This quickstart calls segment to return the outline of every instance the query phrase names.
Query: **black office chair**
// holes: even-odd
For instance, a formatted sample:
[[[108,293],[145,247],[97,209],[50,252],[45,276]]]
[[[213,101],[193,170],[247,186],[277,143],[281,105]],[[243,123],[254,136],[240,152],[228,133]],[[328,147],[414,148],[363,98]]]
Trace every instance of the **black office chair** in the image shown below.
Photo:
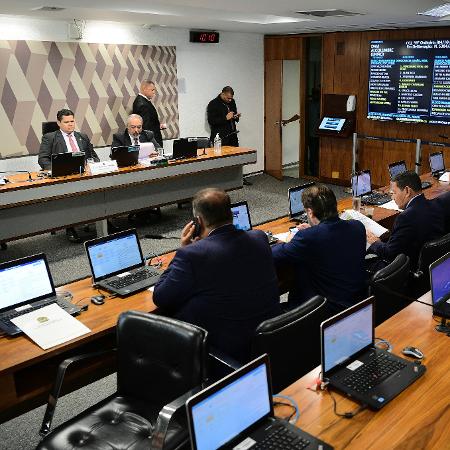
[[[442,213],[444,217],[444,227],[446,233],[450,233],[450,191],[440,195],[434,199],[432,201],[437,203],[442,209]]]
[[[417,269],[413,274],[410,287],[410,295],[416,299],[430,290],[429,267],[432,263],[450,251],[450,233],[440,238],[428,242],[424,244],[420,252]]]
[[[37,448],[41,450],[72,449],[81,447],[92,449],[178,449],[187,442],[188,435],[184,421],[185,417],[184,405],[188,397],[201,388],[206,379],[207,332],[199,327],[176,320],[153,314],[133,311],[129,311],[120,315],[117,326],[117,392],[104,400],[49,432],[54,412],[66,370],[70,364],[90,357],[95,359],[100,353],[77,356],[64,361],[60,364],[56,381],[49,398],[40,434],[44,436]]]
[[[372,275],[369,281],[369,295],[375,296],[375,325],[377,326],[398,312],[409,304],[412,300],[407,297],[407,289],[410,271],[410,258],[401,253],[389,264]]]
[[[320,296],[314,296],[300,306],[274,318],[263,321],[256,329],[252,341],[250,361],[262,354],[267,353],[270,359],[273,393],[279,392],[320,364],[320,323],[327,318],[325,312],[326,300]],[[240,367],[241,364],[216,349],[212,349],[210,356],[210,364],[216,378],[223,376]]]
[[[45,133],[53,132],[59,130],[59,126],[58,126],[57,122],[52,121],[50,122],[42,122],[42,135],[47,134]]]

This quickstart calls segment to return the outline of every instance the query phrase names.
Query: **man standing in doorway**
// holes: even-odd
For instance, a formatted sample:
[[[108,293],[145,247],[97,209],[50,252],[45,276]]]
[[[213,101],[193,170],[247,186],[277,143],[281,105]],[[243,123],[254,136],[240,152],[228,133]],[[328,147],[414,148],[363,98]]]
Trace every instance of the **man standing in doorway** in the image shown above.
[[[132,113],[141,116],[143,120],[143,129],[152,131],[155,139],[162,148],[163,142],[161,133],[161,129],[165,129],[166,125],[160,123],[157,111],[151,100],[153,99],[156,94],[156,87],[154,82],[150,80],[145,80],[141,83],[140,92],[133,103],[133,109]]]

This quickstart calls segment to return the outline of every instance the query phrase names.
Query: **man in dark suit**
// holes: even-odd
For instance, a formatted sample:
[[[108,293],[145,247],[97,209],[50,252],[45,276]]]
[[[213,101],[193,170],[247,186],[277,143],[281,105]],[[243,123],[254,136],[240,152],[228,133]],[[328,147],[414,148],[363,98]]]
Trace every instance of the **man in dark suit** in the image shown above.
[[[51,155],[54,154],[70,152],[85,152],[85,159],[94,159],[97,163],[99,159],[93,148],[93,146],[86,134],[75,131],[75,121],[73,111],[67,109],[63,109],[57,112],[57,122],[59,130],[45,134],[42,138],[39,153],[38,162],[43,170],[51,170]],[[74,227],[68,227],[66,231],[69,241],[76,243],[81,241]]]
[[[298,225],[298,230],[287,243],[278,244],[272,247],[272,252],[276,267],[280,269],[284,268],[293,270],[294,276],[293,286],[289,293],[288,307],[293,308],[315,295],[321,295],[327,298],[327,315],[333,315],[363,299],[366,293],[366,287],[364,263],[366,242],[365,228],[361,222],[353,220],[341,220],[338,215],[336,198],[332,190],[323,185],[314,185],[304,190],[302,194],[302,201],[306,211],[309,224]]]
[[[232,225],[232,215],[229,196],[223,191],[216,189],[205,189],[196,194],[193,201],[193,211],[198,223],[198,236],[194,236],[196,226],[192,220],[182,230],[181,245],[171,263],[156,285],[153,296],[154,304],[181,319],[209,330],[210,344],[241,362],[247,361],[250,355],[250,342],[256,328],[259,323],[280,313],[277,279],[269,245],[265,233],[259,230],[246,231],[238,230]]]
[[[371,244],[367,252],[376,255],[387,263],[391,262],[397,255],[402,253],[409,256],[412,268],[416,269],[420,251],[424,243],[444,235],[444,221],[441,207],[435,202],[426,200],[422,192],[420,177],[413,170],[396,175],[391,182],[392,198],[402,211],[396,219],[388,240],[384,243],[372,233],[367,232],[367,240]]]
[[[57,122],[59,130],[45,134],[42,138],[39,153],[38,162],[43,170],[51,170],[51,155],[54,154],[69,152],[84,152],[86,159],[93,159],[98,162],[99,159],[87,135],[86,134],[75,131],[75,124],[74,113],[68,109],[63,109],[57,112]]]
[[[143,129],[152,131],[155,139],[162,148],[163,142],[161,133],[161,129],[165,129],[166,125],[160,123],[157,111],[151,100],[153,99],[156,93],[156,87],[153,81],[149,80],[145,80],[141,83],[140,92],[133,102],[133,113],[141,116],[143,120]]]
[[[151,142],[155,148],[154,156],[157,154],[157,149],[161,147],[155,139],[152,131],[143,129],[143,122],[142,117],[137,114],[131,114],[127,119],[127,126],[126,130],[122,133],[116,133],[113,135],[113,139],[111,147],[124,146],[138,145],[141,143]]]
[[[227,146],[239,146],[236,130],[236,124],[239,120],[241,113],[238,113],[236,104],[234,98],[234,91],[231,86],[225,86],[217,97],[210,101],[207,107],[207,116],[211,131],[210,139],[212,143],[218,133],[222,141],[222,145]]]

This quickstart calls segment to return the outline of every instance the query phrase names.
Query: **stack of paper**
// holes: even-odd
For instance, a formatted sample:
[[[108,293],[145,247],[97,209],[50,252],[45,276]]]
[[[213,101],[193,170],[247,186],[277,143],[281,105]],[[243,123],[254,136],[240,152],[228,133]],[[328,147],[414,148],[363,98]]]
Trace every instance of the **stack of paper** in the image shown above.
[[[340,216],[341,219],[346,220],[354,219],[362,222],[366,229],[366,230],[370,231],[379,237],[388,231],[387,229],[368,217],[359,212],[352,209],[348,209],[343,212]]]

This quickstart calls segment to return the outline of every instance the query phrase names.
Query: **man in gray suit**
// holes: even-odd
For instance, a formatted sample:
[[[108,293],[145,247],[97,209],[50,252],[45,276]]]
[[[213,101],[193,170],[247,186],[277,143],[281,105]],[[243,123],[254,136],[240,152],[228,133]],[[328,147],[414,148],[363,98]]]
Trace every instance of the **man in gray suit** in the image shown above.
[[[43,170],[51,170],[51,155],[54,154],[70,152],[84,152],[87,159],[92,158],[98,163],[99,159],[93,148],[93,146],[86,134],[74,131],[75,126],[74,113],[68,109],[63,109],[57,112],[57,123],[60,129],[56,131],[45,134],[42,138],[41,144],[39,152],[38,162]],[[81,241],[74,227],[68,227],[66,231],[69,241],[76,243]]]
[[[99,158],[93,148],[93,146],[86,134],[75,131],[75,124],[74,113],[68,109],[63,109],[57,112],[57,123],[60,129],[57,131],[47,133],[43,136],[39,152],[38,162],[43,170],[51,170],[51,155],[54,154],[70,152],[84,152],[87,159],[91,158],[98,162]]]

